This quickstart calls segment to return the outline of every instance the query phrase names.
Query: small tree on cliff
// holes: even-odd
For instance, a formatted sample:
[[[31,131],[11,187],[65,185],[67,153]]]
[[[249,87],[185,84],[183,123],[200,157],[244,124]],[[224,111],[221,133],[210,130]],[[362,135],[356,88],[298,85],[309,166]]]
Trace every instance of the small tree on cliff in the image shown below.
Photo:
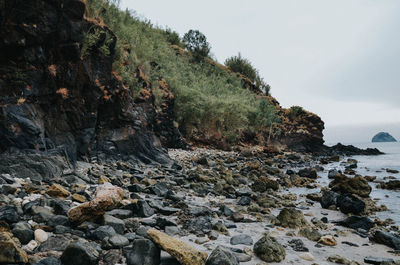
[[[185,47],[188,51],[192,52],[196,59],[201,59],[208,56],[211,48],[209,42],[208,44],[206,36],[199,31],[197,30],[190,30],[184,35],[183,40],[184,44],[185,42]]]

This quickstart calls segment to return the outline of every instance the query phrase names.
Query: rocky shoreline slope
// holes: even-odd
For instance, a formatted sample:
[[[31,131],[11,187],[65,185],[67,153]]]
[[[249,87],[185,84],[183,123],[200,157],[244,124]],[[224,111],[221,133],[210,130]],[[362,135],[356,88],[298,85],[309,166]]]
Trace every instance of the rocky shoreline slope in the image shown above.
[[[1,174],[0,239],[0,264],[180,264],[259,264],[278,262],[282,264],[364,264],[395,264],[400,246],[400,238],[396,233],[398,228],[389,220],[369,219],[370,214],[385,209],[369,198],[371,177],[355,176],[357,161],[336,156],[321,158],[290,152],[273,152],[265,148],[249,148],[228,152],[197,148],[191,151],[169,150],[169,156],[177,162],[169,165],[122,162],[94,163],[78,162],[74,171],[66,171],[40,182],[27,178]],[[291,192],[292,187],[321,188],[321,192],[302,195]],[[328,187],[319,187],[317,180],[320,174],[328,174],[332,180]],[[328,169],[329,163],[340,161],[346,169],[344,173]]]

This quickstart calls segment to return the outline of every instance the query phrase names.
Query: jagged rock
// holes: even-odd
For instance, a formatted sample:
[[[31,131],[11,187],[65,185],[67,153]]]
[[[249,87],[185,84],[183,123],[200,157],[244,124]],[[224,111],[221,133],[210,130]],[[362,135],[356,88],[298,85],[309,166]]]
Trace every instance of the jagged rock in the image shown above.
[[[334,179],[336,177],[340,176],[340,174],[336,169],[333,169],[329,170],[328,174],[328,178],[330,179]]]
[[[126,206],[128,208],[133,211],[134,215],[140,217],[149,217],[153,215],[155,213],[153,209],[145,200],[140,199],[136,202]]]
[[[291,246],[292,247],[294,251],[301,252],[308,252],[309,250],[306,246],[305,248],[304,242],[300,239],[293,239],[288,242],[289,246]]]
[[[65,189],[65,188],[58,184],[54,184],[50,186],[46,191],[47,194],[53,197],[62,198],[68,197],[70,194],[70,192]]]
[[[284,226],[282,227],[297,228],[302,227],[308,225],[307,221],[306,221],[302,212],[293,208],[285,208],[283,209],[282,209],[277,217],[278,222],[279,220],[279,225]]]
[[[108,226],[101,226],[92,231],[91,231],[90,235],[93,239],[102,240],[106,237],[111,237],[117,234],[113,227],[106,225]]]
[[[266,262],[280,262],[285,259],[286,253],[286,252],[284,248],[275,238],[265,235],[260,240],[255,243],[253,250],[256,255],[262,260]]]
[[[0,220],[5,221],[8,223],[17,223],[20,219],[19,215],[15,207],[13,206],[5,206],[1,208],[0,209]]]
[[[372,139],[372,142],[397,142],[397,141],[393,136],[386,132],[379,132],[379,133],[375,135]]]
[[[336,246],[337,244],[337,242],[334,236],[330,235],[324,235],[326,236],[322,236],[318,242],[323,244],[325,245],[332,246]]]
[[[13,264],[18,263],[18,264],[22,263],[23,264],[28,262],[28,258],[26,254],[22,249],[17,246],[13,239],[12,239],[10,234],[5,232],[0,232],[0,264]]]
[[[56,259],[58,258],[51,257],[47,257],[49,258],[45,258],[34,264],[35,265],[62,265],[60,260]]]
[[[322,196],[320,201],[321,205],[321,207],[326,209],[333,205],[336,205],[337,203],[337,197],[340,195],[335,192],[331,191],[324,191],[323,195]]]
[[[102,243],[102,248],[103,246],[103,242],[106,247],[104,248],[107,249],[109,245],[110,247],[108,248],[121,248],[125,246],[129,245],[129,240],[125,237],[121,235],[117,234],[109,238],[105,238]]]
[[[307,227],[303,228],[299,231],[299,236],[303,236],[312,241],[316,241],[316,242],[320,240],[321,236],[322,236],[318,230],[313,228]]]
[[[350,216],[343,220],[335,222],[337,223],[337,224],[354,229],[358,229],[360,228],[365,230],[368,231],[373,227],[374,223],[374,222],[367,217],[354,216]]]
[[[331,190],[342,194],[354,194],[363,197],[368,197],[371,192],[372,189],[369,185],[367,180],[360,176],[356,176],[352,178],[348,177],[344,175],[338,175],[340,176],[336,176],[332,182],[330,182],[329,186]]]
[[[337,198],[337,205],[340,209],[340,211],[346,214],[352,213],[358,215],[364,212],[366,205],[363,201],[352,195],[348,194],[343,194],[345,195],[339,195]]]
[[[105,214],[103,217],[103,225],[109,226],[113,227],[115,231],[119,234],[124,234],[125,228],[125,224],[123,220],[117,218],[110,215]]]
[[[314,179],[318,178],[317,173],[316,169],[312,168],[306,168],[299,170],[298,174],[300,177],[304,177]]]
[[[383,189],[394,190],[396,190],[400,189],[400,180],[390,180],[388,181],[380,184],[379,187]]]
[[[400,238],[398,235],[392,234],[393,233],[377,230],[369,237],[371,241],[375,241],[374,242],[386,245],[396,250],[400,250]]]
[[[193,247],[182,241],[169,236],[164,233],[154,229],[149,229],[146,234],[158,245],[164,250],[174,257],[183,265],[203,265],[207,258],[208,254],[197,250],[193,248]]]
[[[258,192],[264,192],[268,190],[269,189],[271,189],[275,191],[279,190],[280,185],[279,185],[278,181],[264,176],[261,177],[255,180],[251,187],[253,191]]]
[[[159,247],[150,240],[148,239],[135,239],[132,246],[132,250],[131,251],[127,253],[127,264],[130,265],[159,265],[160,263],[160,253],[161,251]]]
[[[93,220],[102,215],[107,211],[113,209],[123,199],[124,195],[124,191],[120,188],[107,183],[102,185],[97,188],[96,192],[95,197],[92,201],[86,202],[68,210],[68,216],[71,223],[75,224],[79,224],[85,221],[89,220]]]
[[[18,238],[22,245],[23,244],[24,245],[30,242],[34,237],[34,233],[31,227],[28,223],[24,222],[19,222],[15,224],[13,229],[12,230],[12,234],[17,238]]]
[[[78,242],[74,242],[70,244],[69,244],[62,254],[61,259],[63,265],[96,265],[98,261],[99,257],[99,254],[90,244]]]
[[[234,253],[227,248],[222,246],[217,246],[211,253],[208,258],[206,262],[206,265],[239,265],[239,262],[237,258]]]

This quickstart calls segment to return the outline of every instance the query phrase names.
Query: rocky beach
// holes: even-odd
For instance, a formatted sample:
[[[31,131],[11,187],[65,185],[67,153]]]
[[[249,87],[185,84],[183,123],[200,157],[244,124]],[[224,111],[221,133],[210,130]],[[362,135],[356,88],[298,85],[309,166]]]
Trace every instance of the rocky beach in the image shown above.
[[[351,175],[356,174],[357,161],[341,156],[317,157],[296,153],[252,147],[229,152],[195,147],[192,151],[173,149],[169,150],[169,156],[177,162],[168,165],[121,162],[96,163],[78,162],[74,172],[67,171],[38,185],[29,178],[13,178],[7,174],[1,174],[2,189],[0,215],[2,234],[0,256],[0,264],[189,264],[264,264],[268,263],[293,264],[395,264],[400,246],[400,238],[396,233],[398,229],[390,220],[382,220],[372,217],[376,211],[384,210],[385,206],[379,205],[369,198],[371,177],[359,176],[349,177],[340,173],[338,163]],[[321,190],[314,193],[296,192],[296,189]],[[321,183],[320,179],[329,180],[328,186]]]

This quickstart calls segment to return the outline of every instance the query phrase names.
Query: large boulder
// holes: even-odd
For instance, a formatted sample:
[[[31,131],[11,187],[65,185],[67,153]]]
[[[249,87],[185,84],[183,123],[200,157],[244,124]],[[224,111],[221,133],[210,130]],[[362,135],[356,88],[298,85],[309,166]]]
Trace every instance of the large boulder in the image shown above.
[[[375,230],[369,238],[371,241],[382,244],[386,245],[396,250],[400,250],[400,236],[397,235],[392,233],[379,230]]]
[[[0,264],[24,264],[28,262],[28,258],[26,253],[19,247],[17,245],[9,233],[4,232],[0,232]]]
[[[343,220],[337,221],[336,223],[340,225],[354,229],[358,229],[360,228],[365,230],[368,231],[373,227],[374,223],[372,220],[367,217],[355,216],[350,216]]]
[[[114,186],[109,183],[104,184],[99,186],[96,191],[95,198],[91,201],[83,203],[73,208],[68,211],[68,215],[69,219],[72,224],[79,224],[85,221],[89,220],[93,220],[103,215],[107,211],[111,210],[117,206],[119,202],[123,199],[124,195],[124,191],[119,187]]]
[[[369,187],[368,181],[364,178],[360,176],[356,176],[352,178],[344,175],[338,175],[340,176],[336,176],[332,182],[330,182],[329,186],[331,190],[339,193],[344,194],[348,193],[357,195],[361,197],[368,197],[372,189],[370,185]]]
[[[155,243],[159,246],[165,251],[175,258],[183,265],[203,265],[207,258],[208,254],[204,252],[200,252],[193,247],[186,243],[182,241],[172,237],[164,233],[154,229],[148,229],[147,234],[153,241]]]
[[[339,195],[338,193],[331,191],[324,191],[323,195],[322,196],[320,201],[321,207],[326,209],[333,205],[336,206],[337,203],[337,199]]]
[[[285,259],[286,253],[285,248],[274,238],[267,235],[264,235],[260,240],[255,243],[253,250],[256,255],[262,260],[266,262],[280,262]]]
[[[352,213],[353,214],[358,215],[364,212],[366,207],[366,206],[365,202],[354,196],[350,194],[344,194],[337,197],[337,207],[339,207],[340,211],[346,214]]]
[[[317,174],[317,170],[314,168],[305,168],[300,170],[299,169],[298,174],[301,178],[302,177],[308,178],[315,179],[318,177]]]
[[[94,265],[98,264],[99,254],[90,244],[86,243],[76,242],[72,242],[74,243],[69,244],[62,254],[61,259],[63,265]]]
[[[292,208],[286,208],[282,209],[277,217],[278,223],[280,226],[292,228],[298,228],[303,227],[308,225],[308,223],[305,219],[303,213],[299,210]]]

